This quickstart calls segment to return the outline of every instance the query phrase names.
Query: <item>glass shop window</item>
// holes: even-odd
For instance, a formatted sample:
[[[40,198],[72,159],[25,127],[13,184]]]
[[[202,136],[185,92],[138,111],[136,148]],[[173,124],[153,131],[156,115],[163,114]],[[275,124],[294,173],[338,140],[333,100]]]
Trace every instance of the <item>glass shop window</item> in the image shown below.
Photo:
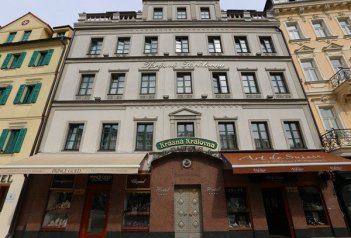
[[[148,229],[150,220],[150,192],[144,191],[146,192],[140,191],[135,191],[131,192],[131,191],[126,193],[125,205],[124,216],[124,224],[123,222],[124,229]]]
[[[309,226],[317,226],[328,225],[328,220],[324,203],[319,189],[315,187],[300,187],[299,190],[300,196],[303,201],[303,205],[306,221]]]
[[[54,177],[50,191],[45,213],[44,218],[42,225],[42,229],[54,230],[58,230],[65,229],[67,224],[68,218],[68,212],[70,208],[73,194],[74,175],[58,175]]]
[[[250,212],[247,201],[247,196],[246,189],[244,188],[228,188],[224,191],[226,192],[226,196],[227,210],[229,227],[234,229],[238,228],[242,229],[243,228],[251,228]]]

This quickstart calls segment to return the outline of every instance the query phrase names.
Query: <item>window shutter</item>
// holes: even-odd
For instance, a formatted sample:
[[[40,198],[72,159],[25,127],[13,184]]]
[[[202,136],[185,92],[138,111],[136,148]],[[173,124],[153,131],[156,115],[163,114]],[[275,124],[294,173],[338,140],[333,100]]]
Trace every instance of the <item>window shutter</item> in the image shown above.
[[[22,97],[22,95],[26,86],[27,85],[20,85],[19,89],[16,96],[14,100],[14,104],[19,104]]]
[[[38,97],[42,84],[43,83],[37,83],[34,88],[30,99],[29,102],[32,103],[36,103]]]
[[[6,141],[7,136],[9,131],[8,129],[3,129],[2,133],[0,137],[0,153],[3,152],[3,148]]]
[[[45,57],[43,63],[43,65],[49,65],[51,59],[54,51],[54,49],[49,49],[48,52]]]
[[[10,93],[12,89],[12,85],[8,85],[4,91],[0,98],[0,105],[5,105],[9,96]]]
[[[11,53],[7,54],[7,55],[1,67],[1,69],[7,69],[9,62],[12,56],[12,54]]]
[[[19,133],[17,140],[16,140],[14,148],[13,153],[19,153],[21,149],[24,139],[24,138],[26,134],[27,130],[26,128],[22,128]]]
[[[16,68],[20,68],[23,62],[26,55],[26,52],[22,52],[20,55],[16,65]]]
[[[34,67],[35,66],[35,62],[38,56],[39,52],[38,51],[34,51],[30,61],[28,65],[28,67]]]

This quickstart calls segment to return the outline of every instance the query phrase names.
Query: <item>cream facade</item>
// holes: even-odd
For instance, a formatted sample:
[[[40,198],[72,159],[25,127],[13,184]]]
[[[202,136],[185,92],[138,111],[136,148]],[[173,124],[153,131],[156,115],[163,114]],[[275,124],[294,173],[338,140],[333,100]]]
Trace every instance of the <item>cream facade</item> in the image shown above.
[[[32,14],[29,13],[4,26],[0,30],[0,105],[0,164],[4,164],[28,158],[33,152],[39,137],[41,128],[47,115],[54,88],[57,82],[57,78],[69,39],[72,35],[72,29],[67,26],[52,29],[50,26]],[[0,212],[0,237],[5,237],[8,233],[25,178],[24,175],[8,175],[2,175],[3,179],[0,184],[2,204],[2,208]]]

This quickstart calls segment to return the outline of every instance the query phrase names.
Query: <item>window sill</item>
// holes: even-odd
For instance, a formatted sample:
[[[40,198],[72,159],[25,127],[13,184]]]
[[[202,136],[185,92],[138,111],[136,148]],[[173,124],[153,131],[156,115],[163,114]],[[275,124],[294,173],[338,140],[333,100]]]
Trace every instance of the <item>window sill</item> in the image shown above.
[[[328,83],[328,85],[330,81],[328,80],[320,80],[316,81],[305,81],[306,84],[315,84]]]
[[[119,57],[123,57],[129,55],[129,53],[116,53],[114,54],[118,57],[119,55]]]
[[[289,43],[302,42],[310,41],[312,39],[310,38],[303,38],[299,39],[291,39],[290,38]]]
[[[226,229],[230,230],[228,231],[244,230],[244,231],[248,230],[248,231],[253,229],[250,227],[230,227]]]
[[[117,151],[115,150],[104,150],[100,149],[96,151],[99,153],[114,153]]]
[[[215,94],[215,98],[218,99],[230,99],[231,98],[231,94],[230,93],[226,94],[222,93],[224,94]]]
[[[316,40],[319,41],[327,40],[332,39],[336,39],[339,37],[337,36],[326,36],[324,37],[316,37]]]
[[[79,148],[78,150],[74,150],[64,149],[60,152],[68,152],[66,153],[75,152],[79,152]]]
[[[94,54],[88,53],[87,56],[100,56],[101,54],[102,53]]]

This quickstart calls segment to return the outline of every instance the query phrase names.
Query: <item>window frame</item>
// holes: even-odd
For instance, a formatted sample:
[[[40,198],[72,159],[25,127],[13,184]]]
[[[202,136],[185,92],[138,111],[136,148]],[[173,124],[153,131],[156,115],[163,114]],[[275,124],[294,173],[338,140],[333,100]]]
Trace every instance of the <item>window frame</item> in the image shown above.
[[[154,147],[155,133],[155,123],[153,122],[139,121],[136,123],[135,134],[135,143],[134,150],[137,151],[153,151]],[[145,141],[143,143],[143,148],[138,148],[138,129],[139,125],[144,125],[145,127],[144,132],[143,130],[144,135],[144,139]],[[144,134],[147,133],[147,127],[148,125],[152,125],[152,129],[151,148],[147,148],[146,144],[147,144],[145,139],[147,135]]]
[[[270,71],[269,74],[271,84],[273,91],[274,94],[277,95],[283,95],[290,94],[289,87],[288,87],[286,78],[284,72],[276,71]],[[280,87],[277,81],[276,82],[279,90],[276,93],[276,88],[273,82],[273,80],[272,76],[276,76],[278,75],[281,76],[281,80],[283,83],[283,85],[285,92],[282,92]],[[276,77],[274,77],[275,80]]]
[[[258,120],[251,120],[249,121],[250,125],[250,130],[253,143],[254,146],[254,150],[261,151],[268,150],[272,150],[273,148],[273,141],[271,135],[270,127],[268,121]],[[264,124],[267,136],[268,144],[269,142],[269,147],[265,148],[258,148],[256,145],[255,137],[254,135],[253,124]],[[260,131],[259,135],[259,139],[262,140],[261,137],[262,139],[261,133]],[[262,144],[261,142],[260,144]]]
[[[183,54],[190,53],[190,47],[189,40],[189,36],[175,36],[175,53],[178,54]],[[185,48],[183,47],[184,43],[183,42],[185,39],[186,41],[187,48]],[[180,48],[178,48],[178,46],[180,43]],[[180,49],[180,51],[177,50]],[[187,49],[187,51],[184,50]]]
[[[154,7],[153,10],[152,15],[152,19],[155,20],[163,20],[164,18],[164,14],[163,7]],[[160,11],[161,13],[161,17],[159,17],[159,16],[155,18],[156,14],[155,16],[156,10],[155,12],[156,8],[158,10],[162,10]]]
[[[244,35],[236,35],[238,36],[234,36],[234,42],[235,52],[238,54],[247,54],[251,53],[250,47],[249,46],[248,37]],[[246,51],[243,51],[244,47],[241,46],[243,46],[242,41],[246,42],[245,43]],[[239,44],[240,48],[237,47]],[[239,50],[240,49],[240,52]]]
[[[110,75],[110,82],[108,90],[108,94],[106,95],[124,95],[126,83],[126,73],[120,72],[115,72],[117,73],[112,72]],[[115,76],[117,76],[118,77],[117,82],[117,87],[116,88],[112,88],[113,84],[114,84]],[[110,92],[114,89],[116,90],[116,93],[114,93]],[[118,93],[120,88],[121,90],[122,88],[122,94]],[[119,86],[122,82],[123,86],[124,87],[119,87]],[[123,80],[119,80],[120,77],[123,77]]]
[[[340,118],[339,119],[338,114],[335,113],[335,106],[331,105],[329,106],[318,106],[318,111],[320,118],[321,122],[322,120],[323,127],[326,132],[331,130],[333,129],[337,129],[342,128],[342,124]],[[325,109],[329,109],[333,117],[333,119],[337,127],[338,128],[333,128],[327,129],[327,127],[325,123],[325,120],[328,120],[329,124],[331,124],[330,121],[330,117],[324,117],[321,110],[327,110]]]
[[[277,53],[275,48],[274,45],[273,40],[271,36],[259,36],[259,40],[261,48],[262,53],[267,54],[272,54]],[[267,46],[266,48],[267,44],[266,46],[265,40],[269,40],[268,41],[270,45],[270,47],[272,51],[267,51]],[[262,47],[263,46],[265,47]]]
[[[211,18],[211,14],[210,7],[200,7],[200,19],[203,20],[210,20]],[[204,10],[207,10],[206,15],[208,12],[208,17],[203,17],[203,14]]]
[[[177,121],[176,124],[176,138],[195,138],[196,136],[195,132],[196,134],[195,122],[193,121]],[[183,125],[184,127],[184,135],[186,135],[190,132],[187,130],[187,126],[189,125],[192,125],[193,133],[191,137],[185,136],[179,136],[179,130],[178,130],[180,125]]]
[[[246,95],[259,95],[261,94],[259,84],[258,86],[258,81],[256,76],[256,72],[250,71],[241,71],[240,74],[240,78],[243,90],[243,93]],[[244,84],[243,76],[245,75],[251,75],[253,76],[255,85],[256,93],[253,93],[249,84],[248,82],[248,86],[246,86]],[[248,87],[249,87],[250,91],[249,89],[250,92],[247,93],[244,89]]]
[[[14,40],[17,34],[17,32],[9,32],[9,34],[5,42],[6,43],[12,43]]]
[[[127,36],[125,37],[118,37],[117,42],[115,54],[125,55],[130,54],[131,44],[131,37]],[[122,42],[123,40],[122,52],[119,52],[119,46],[120,42]],[[126,50],[126,45],[129,45],[128,46]],[[128,43],[129,44],[126,44],[126,40]]]
[[[211,72],[212,80],[213,90],[215,95],[227,95],[231,93],[231,92],[228,79],[228,73],[226,72]],[[222,80],[220,78],[221,76],[225,76],[226,85],[227,91],[226,93],[223,92],[221,82]],[[216,92],[216,87],[217,89],[218,92]],[[215,77],[218,76],[217,78]]]
[[[239,150],[238,142],[237,127],[237,122],[235,121],[228,121],[218,120],[217,125],[217,131],[219,139],[220,149],[222,151],[226,151]],[[231,124],[233,127],[234,138],[233,143],[234,143],[232,148],[223,148],[223,143],[222,143],[220,127],[221,123],[222,124],[226,125]],[[226,137],[227,139],[229,135],[228,132],[227,127],[224,128],[226,128],[225,133],[226,131]],[[228,142],[227,143],[228,145]]]
[[[76,96],[92,96],[94,92],[93,92],[96,79],[96,74],[92,73],[83,73],[82,72],[81,77],[78,87],[78,90]],[[82,89],[83,80],[85,76],[89,78],[89,81],[92,77],[93,78],[93,82],[92,83],[91,88],[88,87],[90,83],[90,80],[87,84],[87,88],[83,89],[85,90],[85,94],[82,94],[80,93],[83,88]],[[91,93],[89,94],[87,94],[89,91],[89,89]]]
[[[159,50],[158,47],[159,49],[159,37],[157,36],[145,36],[144,39],[144,54],[157,54]],[[153,47],[155,40],[156,42],[156,48]],[[147,46],[150,45],[150,49],[147,49]],[[148,42],[149,41],[151,42]]]
[[[0,212],[1,214],[2,210],[4,207],[6,200],[8,194],[10,189],[10,185],[5,185],[1,184],[0,187]]]
[[[333,56],[335,55],[331,56],[328,56],[329,61],[334,72],[337,73],[340,69],[341,68],[348,68],[348,67],[347,63],[342,55],[336,56],[338,55]],[[335,59],[340,60],[341,64],[342,62],[341,66],[343,67],[338,67],[338,69],[334,68],[333,61],[333,60],[337,60]]]
[[[317,65],[315,59],[307,58],[306,59],[302,59],[300,60],[300,64],[304,74],[305,78],[305,82],[317,82],[322,81],[321,79],[323,78],[322,75],[321,75]],[[310,74],[307,74],[307,73],[304,66],[303,67],[303,63],[307,63],[305,62],[310,62],[312,66],[307,68],[309,70],[308,72],[313,69],[317,78],[317,80],[309,80]]]
[[[337,17],[337,21],[339,25],[345,36],[351,36],[351,22],[349,17]],[[345,31],[345,30],[342,24],[341,25],[341,21],[343,21],[343,20],[347,22],[348,24],[349,25],[345,26],[345,29],[347,26],[348,30]]]
[[[32,32],[32,30],[27,30],[26,32],[25,30],[22,36],[21,41],[28,41],[30,36]]]
[[[157,85],[157,73],[155,72],[141,72],[140,85],[139,95],[156,95]],[[147,93],[142,93],[143,88],[146,88],[144,87],[143,86],[143,80],[144,76],[148,76],[148,82]],[[153,88],[151,87],[150,86],[150,76],[154,76],[155,80],[153,81],[155,82],[154,91],[153,93],[150,93],[150,88]]]
[[[301,123],[299,120],[283,120],[283,128],[285,136],[289,149],[294,150],[303,150],[307,148],[307,147],[304,134],[302,130]],[[295,124],[299,134],[302,145],[301,147],[298,147],[296,141],[294,141],[300,138],[295,138],[294,133],[296,131],[292,130],[291,124]],[[291,138],[294,144],[293,147],[290,143],[289,135],[286,129],[286,124],[289,124],[289,131],[292,138]]]
[[[95,38],[91,38],[89,47],[87,55],[101,55],[103,49],[104,43],[104,38],[102,37],[93,37]],[[97,49],[93,50],[94,44],[93,46],[95,40],[97,43],[96,48]],[[98,43],[101,42],[101,45],[99,50]]]
[[[188,18],[188,12],[186,7],[185,6],[183,7],[177,7],[176,10],[176,19],[179,20],[187,20]],[[182,10],[184,10],[183,12],[179,12]]]
[[[80,151],[84,136],[85,128],[85,123],[81,122],[68,122],[67,128],[66,131],[66,135],[64,143],[63,151],[75,151],[79,152]],[[78,126],[78,127],[78,131],[80,129],[82,131],[80,135],[79,142],[79,144],[77,145],[77,139],[76,139],[73,141],[73,145],[71,149],[68,148],[68,140],[70,136],[71,125],[72,126]],[[81,125],[82,127],[83,128],[79,128]],[[77,149],[76,146],[77,146],[79,147]],[[76,138],[78,137],[74,137]]]
[[[223,53],[224,52],[221,36],[217,35],[215,36],[208,36],[207,39],[208,50],[209,54]],[[220,51],[217,51],[218,49],[217,50],[215,41],[217,40],[219,41]],[[211,47],[209,46],[213,45],[213,51],[211,51]]]
[[[312,19],[311,22],[312,27],[315,34],[317,38],[326,38],[331,36],[331,33],[326,24],[324,20],[325,19]],[[320,28],[318,29],[317,30],[315,24],[320,24]],[[321,37],[320,32],[323,32],[324,35],[322,36]]]
[[[179,95],[189,95],[193,94],[193,84],[192,73],[190,72],[180,71],[182,72],[176,72],[176,94]],[[189,88],[189,86],[186,86],[186,81],[189,81],[185,79],[185,76],[190,76],[190,88],[190,92],[186,92],[187,90],[185,89]],[[182,78],[183,87],[181,87],[178,85],[179,81],[178,78]],[[180,92],[179,89],[182,88],[183,90],[183,92]]]
[[[117,151],[118,135],[119,127],[119,123],[111,122],[103,122],[101,126],[101,130],[99,147],[99,151]],[[109,134],[110,132],[111,132],[111,128],[114,126],[116,126],[116,132],[114,144],[111,142],[113,142],[112,137],[114,136],[110,134],[108,136],[108,148],[101,148],[103,147],[103,143],[105,132],[105,126],[110,126]],[[110,147],[112,146],[113,148]]]
[[[287,31],[290,40],[301,40],[305,38],[300,27],[298,22],[297,21],[294,21],[290,22],[286,22],[285,24]],[[292,37],[291,31],[289,29],[290,26],[293,26],[293,24],[296,28],[297,29],[293,32],[297,32],[299,37],[298,38]]]

